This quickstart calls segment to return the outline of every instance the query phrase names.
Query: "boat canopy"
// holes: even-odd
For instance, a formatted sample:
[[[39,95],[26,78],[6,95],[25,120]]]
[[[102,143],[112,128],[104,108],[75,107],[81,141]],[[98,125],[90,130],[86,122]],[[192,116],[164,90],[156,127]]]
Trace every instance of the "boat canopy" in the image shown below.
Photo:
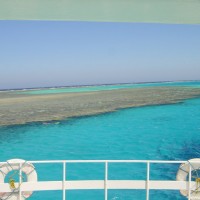
[[[74,21],[106,22],[124,22],[147,23],[154,23],[177,24],[200,24],[200,0],[0,0],[0,20],[41,20]]]

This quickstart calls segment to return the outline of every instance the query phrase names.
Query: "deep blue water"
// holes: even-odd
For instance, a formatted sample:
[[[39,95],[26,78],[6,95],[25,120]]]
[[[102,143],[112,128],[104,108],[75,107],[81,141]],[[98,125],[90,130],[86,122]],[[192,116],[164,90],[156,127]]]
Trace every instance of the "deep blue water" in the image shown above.
[[[62,159],[66,160],[75,159],[136,159],[145,160],[143,159],[157,160],[187,160],[193,158],[200,157],[200,98],[188,100],[181,103],[171,105],[149,106],[138,108],[126,109],[115,112],[89,117],[76,118],[60,122],[59,124],[51,123],[47,124],[35,123],[24,125],[5,127],[0,127],[0,161],[5,161],[12,158],[21,158],[27,160],[57,160]],[[145,178],[146,166],[142,164],[109,164],[109,179],[140,179]],[[103,171],[105,167],[101,164],[85,165],[69,164],[67,167],[67,179],[104,179]],[[62,180],[62,165],[51,164],[46,166],[36,164],[39,180]],[[150,179],[175,179],[178,166],[164,165],[151,165],[152,171]],[[145,199],[145,191],[115,190],[109,191],[109,200],[141,200]],[[72,200],[80,199],[83,200],[100,200],[104,198],[104,193],[101,191],[67,191],[67,199]],[[183,200],[178,191],[151,191],[151,200]],[[41,200],[46,199],[50,200],[57,199],[61,199],[62,192],[58,191],[54,192],[40,192],[34,193],[30,199],[35,200]]]

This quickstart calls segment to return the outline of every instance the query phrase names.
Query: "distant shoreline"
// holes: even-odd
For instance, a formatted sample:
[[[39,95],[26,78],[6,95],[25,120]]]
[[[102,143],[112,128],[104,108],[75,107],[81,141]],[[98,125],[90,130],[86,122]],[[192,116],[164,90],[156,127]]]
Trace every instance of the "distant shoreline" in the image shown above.
[[[108,84],[110,83],[99,84],[79,85],[75,85],[59,86],[55,86],[39,87],[22,88],[0,89],[0,92],[8,92],[17,91],[38,90],[49,89],[53,89],[70,88],[74,88],[85,87],[102,86],[109,86],[122,85],[137,84],[135,85],[143,84],[160,83],[177,83],[175,82],[179,83],[184,82],[182,83],[187,82],[196,82],[200,81],[200,80],[178,80],[174,81],[159,81],[143,82],[136,82],[120,83],[112,83]]]

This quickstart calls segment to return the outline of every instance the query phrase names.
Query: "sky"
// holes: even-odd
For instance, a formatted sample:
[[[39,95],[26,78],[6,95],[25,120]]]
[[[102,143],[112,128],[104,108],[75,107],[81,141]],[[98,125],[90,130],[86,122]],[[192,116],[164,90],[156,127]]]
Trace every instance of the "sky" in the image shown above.
[[[187,80],[200,80],[200,25],[176,25],[156,24],[134,23],[73,22],[43,21],[0,21],[0,89],[43,87],[79,85],[103,84],[122,83],[145,82]]]

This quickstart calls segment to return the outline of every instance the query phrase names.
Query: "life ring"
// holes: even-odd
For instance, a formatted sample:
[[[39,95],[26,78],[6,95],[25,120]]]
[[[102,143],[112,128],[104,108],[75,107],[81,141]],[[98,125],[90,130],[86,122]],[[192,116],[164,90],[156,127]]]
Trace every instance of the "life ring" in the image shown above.
[[[8,173],[14,170],[20,170],[20,168],[21,168],[21,171],[25,174],[27,178],[26,179],[27,182],[37,182],[37,174],[35,170],[35,168],[32,164],[25,161],[26,160],[18,159],[11,159],[13,160],[8,160],[7,163],[4,164],[0,166],[0,183],[5,183],[5,178]],[[18,200],[19,196],[18,188],[16,188],[15,183],[13,179],[11,179],[9,184],[12,191],[13,192],[0,193],[0,199],[5,200],[3,199],[10,200]],[[24,200],[32,195],[33,192],[31,191],[25,191],[21,193],[21,199]],[[20,166],[19,163],[21,163],[21,167]],[[18,186],[19,187],[20,187],[19,183]]]
[[[191,175],[192,173],[192,172],[200,169],[200,160],[199,158],[195,158],[195,159],[188,160],[188,162],[181,164],[177,173],[176,178],[177,181],[187,181],[189,175],[190,165],[191,167]],[[198,200],[200,197],[200,181],[199,177],[195,177],[196,184],[196,188],[194,190],[190,190],[192,191],[191,196],[199,197]],[[182,195],[187,197],[189,193],[188,194],[188,190],[180,190],[180,192]],[[196,162],[191,162],[194,161]]]

